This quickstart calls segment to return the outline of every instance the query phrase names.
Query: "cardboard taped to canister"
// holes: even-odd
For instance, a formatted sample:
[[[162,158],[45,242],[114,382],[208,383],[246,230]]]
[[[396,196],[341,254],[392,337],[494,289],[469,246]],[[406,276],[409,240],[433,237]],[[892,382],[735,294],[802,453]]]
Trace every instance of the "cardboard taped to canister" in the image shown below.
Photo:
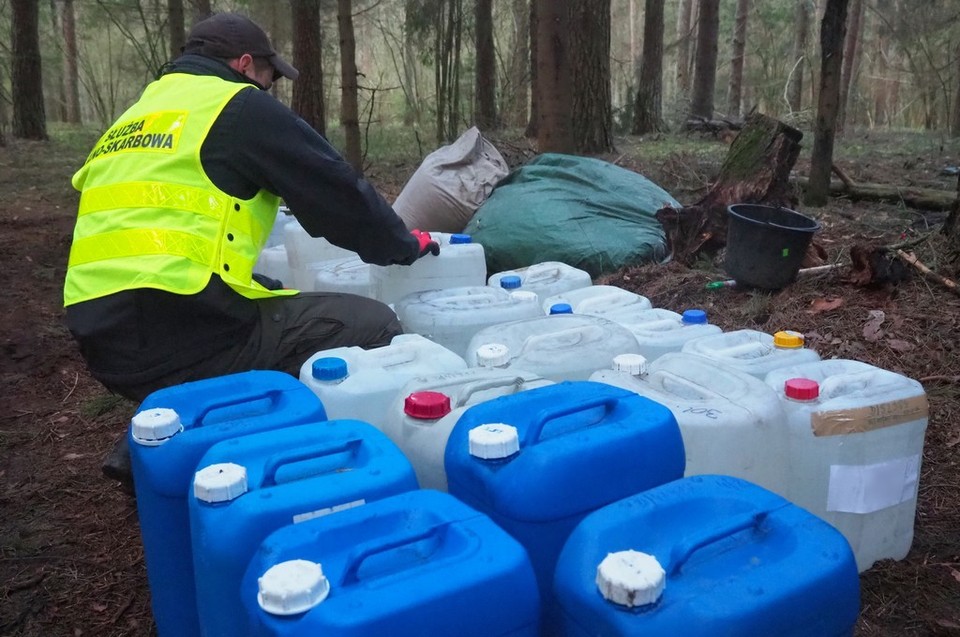
[[[927,418],[929,410],[927,396],[922,395],[863,407],[811,413],[811,426],[814,436],[821,437],[866,432]]]

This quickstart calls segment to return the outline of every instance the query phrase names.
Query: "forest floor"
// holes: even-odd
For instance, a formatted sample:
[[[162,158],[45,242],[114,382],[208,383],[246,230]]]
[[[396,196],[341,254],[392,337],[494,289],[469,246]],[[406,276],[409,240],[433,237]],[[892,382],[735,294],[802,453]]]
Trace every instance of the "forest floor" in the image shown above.
[[[89,376],[63,321],[61,290],[77,201],[68,181],[97,135],[95,131],[59,131],[51,143],[12,142],[0,151],[0,259],[6,287],[0,326],[0,637],[148,636],[154,632],[134,499],[100,474],[101,459],[127,425],[136,405],[112,395]],[[677,310],[701,306],[723,329],[799,330],[823,357],[855,358],[922,380],[930,405],[913,547],[905,560],[880,562],[861,576],[862,598],[857,634],[861,636],[960,635],[960,461],[960,296],[906,269],[906,280],[863,286],[852,283],[846,267],[800,281],[774,295],[731,288],[706,290],[705,282],[726,278],[717,259],[690,269],[675,265],[628,268],[608,280],[640,292],[657,306]],[[825,208],[800,210],[823,223],[816,240],[832,262],[847,263],[851,245],[868,242],[881,246],[909,241],[920,260],[954,278],[960,266],[950,262],[943,238],[936,231],[946,214],[913,210],[900,205],[857,203],[835,198]],[[923,134],[855,134],[837,142],[837,164],[854,180],[955,190],[957,178],[944,169],[960,165],[960,143]],[[686,203],[693,203],[718,169],[727,146],[710,138],[670,136],[652,140],[618,139],[618,153],[605,158],[646,175]],[[367,175],[391,199],[417,166],[414,161],[377,161]],[[524,141],[500,143],[513,165],[533,155]],[[807,147],[796,168],[805,175]]]

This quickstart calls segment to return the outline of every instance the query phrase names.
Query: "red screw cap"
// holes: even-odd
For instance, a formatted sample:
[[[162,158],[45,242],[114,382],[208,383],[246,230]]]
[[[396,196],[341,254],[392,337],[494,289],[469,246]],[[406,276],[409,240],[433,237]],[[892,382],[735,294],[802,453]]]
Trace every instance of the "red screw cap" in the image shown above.
[[[404,413],[412,418],[421,419],[439,419],[451,412],[451,407],[450,398],[443,393],[430,391],[413,392],[407,396],[404,402]]]
[[[819,395],[819,384],[814,380],[803,378],[788,379],[785,383],[785,393],[788,398],[800,400],[811,400],[816,399]]]

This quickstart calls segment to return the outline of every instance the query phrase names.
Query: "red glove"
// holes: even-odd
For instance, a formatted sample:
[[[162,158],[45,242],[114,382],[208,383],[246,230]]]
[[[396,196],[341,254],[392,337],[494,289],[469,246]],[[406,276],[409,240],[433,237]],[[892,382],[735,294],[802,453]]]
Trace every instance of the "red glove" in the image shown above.
[[[440,247],[438,243],[434,240],[428,232],[423,232],[418,229],[412,229],[411,234],[418,240],[419,246],[419,257],[422,257],[429,253],[435,256],[439,255]]]

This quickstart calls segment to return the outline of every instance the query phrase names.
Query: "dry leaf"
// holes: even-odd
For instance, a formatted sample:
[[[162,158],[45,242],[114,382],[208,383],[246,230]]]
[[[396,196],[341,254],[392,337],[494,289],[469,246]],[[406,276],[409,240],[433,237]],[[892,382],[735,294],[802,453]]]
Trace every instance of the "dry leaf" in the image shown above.
[[[844,301],[843,298],[836,298],[834,299],[816,299],[811,303],[811,307],[807,312],[811,314],[817,314],[835,309],[843,305]]]
[[[108,609],[108,605],[98,602],[91,604],[91,607],[94,611],[99,612],[103,612]]]
[[[959,582],[960,582],[960,571],[955,570],[957,569],[950,568],[950,571],[953,578]]]
[[[899,352],[906,352],[914,350],[915,346],[910,342],[899,339],[887,339],[887,345],[892,349]]]
[[[863,333],[864,339],[870,342],[876,342],[882,337],[883,333],[881,326],[885,318],[884,312],[880,310],[870,310],[870,318],[864,326],[863,329]]]
[[[90,454],[71,453],[63,455],[63,459],[68,461],[73,460],[81,459],[86,457]]]

